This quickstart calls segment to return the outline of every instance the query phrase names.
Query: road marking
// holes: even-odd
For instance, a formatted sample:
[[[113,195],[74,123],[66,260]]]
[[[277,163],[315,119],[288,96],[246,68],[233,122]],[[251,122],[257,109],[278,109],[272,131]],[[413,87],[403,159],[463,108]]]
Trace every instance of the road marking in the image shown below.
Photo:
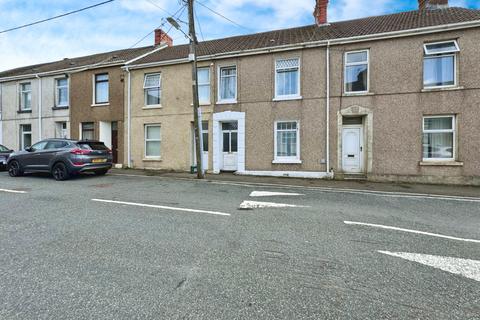
[[[260,197],[279,196],[302,196],[305,194],[293,193],[276,192],[262,191],[253,191],[252,193],[251,191],[250,197]]]
[[[24,194],[28,193],[25,191],[14,190],[4,189],[0,189],[0,192],[11,193]]]
[[[195,213],[202,213],[216,215],[226,216],[230,216],[232,214],[222,212],[203,210],[185,208],[175,207],[166,206],[154,205],[138,203],[131,202],[117,201],[111,200],[95,199],[91,199],[92,201],[99,202],[118,204],[133,206],[145,207],[161,209],[176,211],[190,212]]]
[[[141,177],[146,178],[169,179],[185,181],[206,182],[211,184],[224,185],[240,186],[252,188],[257,188],[260,186],[278,189],[294,189],[313,190],[328,193],[341,193],[350,194],[369,195],[382,197],[416,199],[428,199],[450,201],[480,203],[480,197],[474,197],[452,196],[436,194],[411,193],[405,192],[380,191],[346,188],[324,187],[301,186],[295,185],[267,183],[259,183],[251,182],[245,183],[230,181],[224,181],[208,180],[196,181],[191,178],[171,177],[149,176],[130,174],[118,174],[112,173],[111,176]]]
[[[433,233],[415,230],[395,227],[376,224],[364,223],[360,222],[344,221],[345,224],[350,225],[357,225],[366,226],[385,229],[405,232],[418,234],[425,235],[452,240],[461,241],[467,242],[480,243],[480,240],[462,238],[444,235]]]
[[[240,208],[243,209],[265,208],[286,208],[290,207],[292,208],[296,207],[303,208],[309,207],[307,206],[295,205],[279,203],[267,202],[247,201],[244,201],[240,204]]]
[[[400,258],[432,267],[448,272],[466,277],[480,282],[480,261],[475,260],[458,258],[438,256],[432,255],[413,253],[400,252],[378,251],[380,253]]]

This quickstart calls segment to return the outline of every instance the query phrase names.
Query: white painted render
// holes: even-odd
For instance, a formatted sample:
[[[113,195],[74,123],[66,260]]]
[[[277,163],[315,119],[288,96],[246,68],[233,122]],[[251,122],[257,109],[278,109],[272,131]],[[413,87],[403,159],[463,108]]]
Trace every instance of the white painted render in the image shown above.
[[[235,173],[239,175],[256,176],[282,177],[300,178],[319,179],[333,179],[335,173],[331,172],[318,172],[296,171],[247,171],[238,171]]]
[[[1,132],[0,137],[3,144],[17,151],[20,146],[20,125],[29,123],[32,127],[32,143],[35,143],[43,139],[56,137],[56,130],[58,122],[66,122],[68,135],[69,133],[69,109],[54,110],[55,104],[55,79],[64,75],[60,75],[41,78],[33,77],[29,79],[24,79],[20,81],[1,82],[0,85],[2,94],[0,98],[2,107],[1,124]],[[32,88],[31,92],[32,96],[31,113],[18,113],[20,101],[19,85],[26,82],[31,82]],[[40,105],[41,107],[41,113],[39,118]],[[42,84],[40,85],[40,79]]]

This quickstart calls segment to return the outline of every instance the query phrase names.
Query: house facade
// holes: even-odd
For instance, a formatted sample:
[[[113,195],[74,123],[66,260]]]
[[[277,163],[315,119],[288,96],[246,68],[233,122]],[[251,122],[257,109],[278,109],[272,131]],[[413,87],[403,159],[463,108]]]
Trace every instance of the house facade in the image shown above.
[[[205,169],[211,172],[231,171],[241,174],[300,177],[337,178],[359,178],[377,181],[400,181],[436,183],[480,184],[480,163],[478,155],[479,120],[476,63],[476,52],[479,46],[480,11],[449,7],[444,1],[427,0],[427,7],[416,11],[327,24],[321,11],[327,9],[318,0],[317,25],[203,42],[198,47],[200,99],[202,110]],[[128,66],[129,75],[126,114],[130,114],[127,120],[126,140],[131,142],[125,157],[131,167],[171,170],[188,170],[194,163],[194,149],[192,128],[191,73],[187,45],[162,49]]]

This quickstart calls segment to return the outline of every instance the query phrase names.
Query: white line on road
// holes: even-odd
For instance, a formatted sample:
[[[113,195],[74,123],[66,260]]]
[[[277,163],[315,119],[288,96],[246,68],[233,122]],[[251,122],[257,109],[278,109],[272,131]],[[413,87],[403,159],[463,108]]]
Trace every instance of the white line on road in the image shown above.
[[[480,282],[480,261],[475,260],[458,258],[438,256],[432,255],[413,253],[400,252],[378,251],[380,253],[396,257],[415,262],[432,267],[448,272],[466,277]]]
[[[264,191],[253,191],[252,193],[251,191],[250,197],[261,197],[280,196],[302,196],[305,194],[293,193],[274,192]]]
[[[267,202],[247,201],[243,201],[240,206],[241,209],[245,209],[264,208],[286,208],[291,207],[291,208],[295,207],[304,208],[309,207],[307,206],[295,205],[279,203]]]
[[[344,221],[345,224],[350,225],[358,225],[372,227],[385,229],[405,232],[418,234],[430,236],[452,240],[461,241],[467,242],[480,243],[480,240],[462,238],[444,235],[427,232],[409,229],[395,227],[376,224],[364,223],[360,222]]]
[[[282,184],[266,183],[244,182],[246,183],[230,181],[205,180],[196,182],[206,182],[211,184],[222,185],[242,186],[252,188],[257,188],[260,186],[278,189],[292,189],[315,190],[320,192],[353,194],[368,195],[383,197],[414,199],[426,199],[465,202],[469,202],[480,203],[480,197],[474,197],[452,196],[436,194],[411,193],[405,192],[381,191],[346,188],[305,186]],[[112,173],[111,176],[141,177],[146,178],[168,179],[188,181],[196,181],[190,178],[172,177],[149,176],[130,174],[118,174]]]
[[[92,201],[99,202],[118,204],[133,206],[145,207],[161,209],[176,211],[188,212],[197,213],[202,213],[216,215],[226,216],[230,216],[232,214],[222,212],[203,210],[191,209],[187,208],[173,207],[167,206],[153,205],[138,203],[131,202],[117,201],[111,200],[95,199],[91,199]]]
[[[0,189],[0,192],[11,193],[24,194],[28,193],[25,191],[14,190],[4,189]]]

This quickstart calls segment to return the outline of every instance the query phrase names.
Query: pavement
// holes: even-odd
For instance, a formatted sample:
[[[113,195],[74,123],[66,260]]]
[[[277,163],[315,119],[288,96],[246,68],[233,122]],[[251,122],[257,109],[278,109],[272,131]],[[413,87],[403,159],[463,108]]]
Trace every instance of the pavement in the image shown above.
[[[13,178],[0,171],[0,319],[316,319],[480,319],[480,193],[474,188],[315,181],[255,178],[230,175],[211,176],[205,181],[192,180],[192,176],[167,173],[158,175],[130,170],[114,170],[106,177],[84,176],[58,183],[45,174]]]

